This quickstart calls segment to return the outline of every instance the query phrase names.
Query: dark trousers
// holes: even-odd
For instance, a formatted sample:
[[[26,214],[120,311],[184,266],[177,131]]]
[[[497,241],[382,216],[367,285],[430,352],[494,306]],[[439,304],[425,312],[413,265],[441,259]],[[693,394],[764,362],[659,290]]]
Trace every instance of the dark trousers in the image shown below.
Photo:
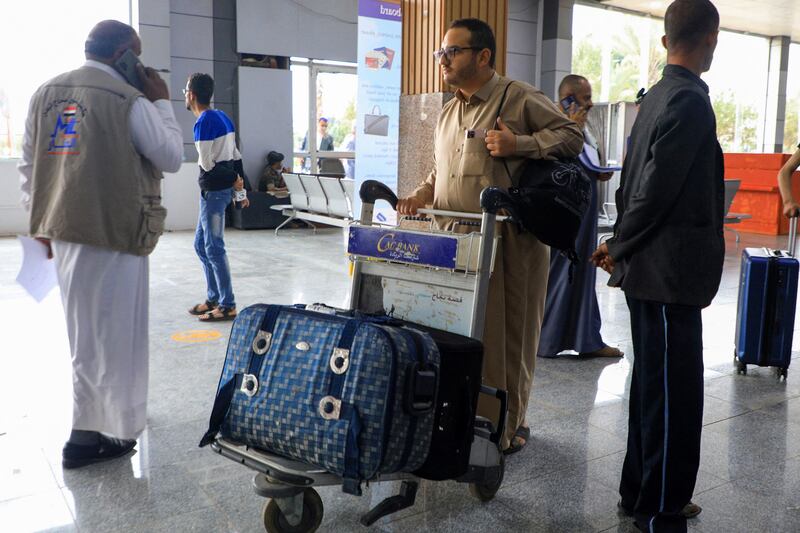
[[[634,353],[634,361],[630,395],[628,442],[620,486],[622,505],[633,512],[638,525],[650,532],[683,532],[687,531],[686,520],[679,513],[692,497],[700,458],[703,400],[702,320],[700,308],[639,300],[628,297]]]

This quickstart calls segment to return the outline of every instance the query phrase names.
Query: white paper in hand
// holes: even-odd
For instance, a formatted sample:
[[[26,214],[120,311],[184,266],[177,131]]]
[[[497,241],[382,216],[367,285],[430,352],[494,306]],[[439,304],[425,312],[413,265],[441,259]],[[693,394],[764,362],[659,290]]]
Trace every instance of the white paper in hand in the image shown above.
[[[41,302],[57,283],[57,279],[54,261],[47,258],[48,252],[47,247],[42,243],[32,238],[24,236],[18,236],[23,252],[22,264],[16,280],[37,302]]]

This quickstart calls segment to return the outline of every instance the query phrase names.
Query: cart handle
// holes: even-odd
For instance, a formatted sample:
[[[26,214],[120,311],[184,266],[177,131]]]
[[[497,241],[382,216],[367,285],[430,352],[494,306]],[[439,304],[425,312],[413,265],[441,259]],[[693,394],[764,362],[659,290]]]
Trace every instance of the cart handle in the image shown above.
[[[376,200],[385,200],[396,210],[398,199],[394,192],[385,184],[376,180],[366,180],[360,187],[359,195],[362,202],[368,204],[374,204]]]
[[[378,200],[386,200],[396,211],[398,199],[394,192],[385,184],[376,180],[367,180],[360,186],[359,195],[362,202],[368,204],[373,204]],[[418,209],[417,213],[439,216],[445,216],[464,219],[482,219],[481,213],[471,213],[431,209]],[[492,189],[484,189],[481,194],[481,207],[487,212],[496,214],[500,208],[496,203],[495,195],[489,194]],[[506,216],[499,216],[495,218],[498,222],[506,220]],[[490,198],[485,202],[484,197]]]
[[[506,191],[497,187],[490,187],[482,190],[480,197],[480,203],[481,209],[485,212],[496,214],[503,208],[503,204],[506,197]]]

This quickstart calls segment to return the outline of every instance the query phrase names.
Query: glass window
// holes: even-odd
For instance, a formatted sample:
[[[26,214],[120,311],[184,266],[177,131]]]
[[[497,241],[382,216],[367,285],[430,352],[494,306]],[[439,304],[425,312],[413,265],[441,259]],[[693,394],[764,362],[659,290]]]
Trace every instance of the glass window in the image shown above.
[[[293,145],[295,152],[306,151],[301,149],[302,145],[309,126],[309,67],[306,59],[302,64],[293,57],[290,69],[292,73],[292,95],[293,109],[292,113],[293,121]],[[292,171],[301,173],[305,158],[295,156],[293,158]]]
[[[593,97],[596,102],[634,101],[636,94],[640,88],[649,87],[659,80],[666,61],[666,54],[660,42],[663,31],[663,22],[659,19],[628,14],[576,4],[573,17],[573,50],[572,71],[589,79],[593,87]]]
[[[723,31],[720,35],[711,70],[703,75],[703,79],[708,83],[717,121],[717,134],[724,152],[763,152],[764,127],[766,116],[766,107],[769,59],[769,41],[764,38]],[[744,57],[747,64],[746,68],[750,75],[742,76],[742,64]]]
[[[130,24],[130,0],[84,0],[80,5],[80,9],[64,9],[64,3],[53,0],[41,0],[36,2],[6,2],[3,6],[3,29],[0,33],[0,63],[4,72],[0,80],[0,158],[11,158],[20,157],[26,116],[31,96],[42,83],[59,74],[78,67],[84,62],[84,42],[91,28],[100,20],[115,19]]]
[[[355,106],[357,91],[357,79],[355,65],[331,62],[297,60],[293,58],[291,67],[293,78],[293,130],[294,146],[293,171],[298,172],[328,173],[353,177],[355,161]],[[336,157],[319,157],[324,150],[336,152]],[[314,95],[313,99],[309,98],[310,93]]]
[[[574,9],[573,22],[573,72],[587,77],[592,84],[595,102],[633,101],[639,88],[649,88],[659,80],[666,61],[666,53],[661,44],[663,32],[663,20],[577,4]],[[769,53],[769,41],[765,38],[721,31],[712,69],[702,76],[710,88],[710,94],[717,118],[719,140],[725,152],[753,152],[762,150],[764,131]],[[741,77],[742,60],[747,61],[747,69],[753,75]]]

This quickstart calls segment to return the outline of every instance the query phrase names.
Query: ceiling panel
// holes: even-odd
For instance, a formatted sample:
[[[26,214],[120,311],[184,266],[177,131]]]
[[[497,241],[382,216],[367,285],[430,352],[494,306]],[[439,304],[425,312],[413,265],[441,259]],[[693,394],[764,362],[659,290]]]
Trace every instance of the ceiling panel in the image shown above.
[[[800,42],[800,0],[715,0],[714,2],[720,13],[722,28],[769,36],[777,36],[788,35],[796,42]],[[584,3],[593,3],[611,6],[662,17],[672,0],[595,0]]]

